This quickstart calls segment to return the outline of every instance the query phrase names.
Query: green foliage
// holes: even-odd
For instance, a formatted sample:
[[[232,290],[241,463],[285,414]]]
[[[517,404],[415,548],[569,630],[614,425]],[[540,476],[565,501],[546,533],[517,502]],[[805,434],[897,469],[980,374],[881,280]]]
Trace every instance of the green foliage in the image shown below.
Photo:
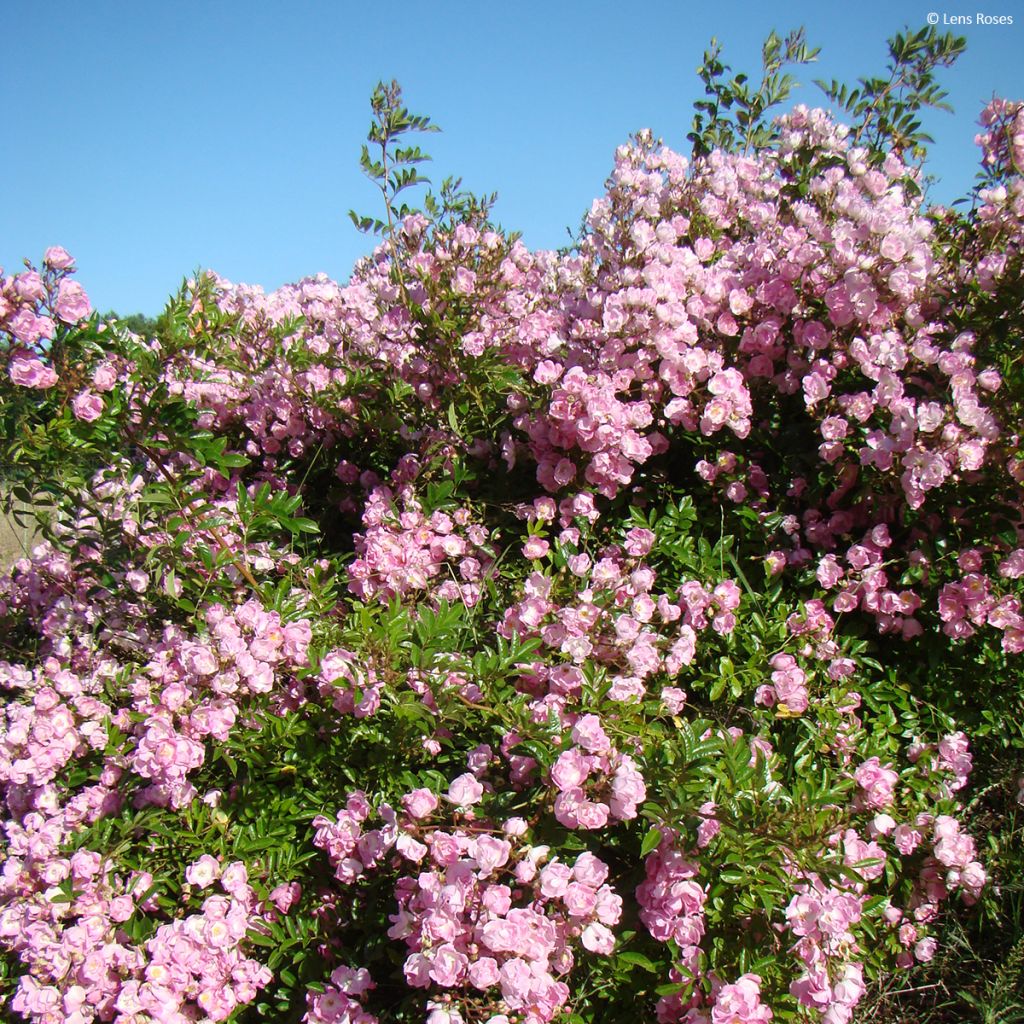
[[[379,189],[385,204],[386,222],[370,216],[361,216],[351,210],[349,216],[358,230],[392,237],[396,223],[413,211],[404,203],[397,202],[400,193],[430,181],[417,170],[418,165],[431,160],[416,144],[401,145],[408,133],[427,133],[441,131],[428,117],[410,113],[401,103],[401,89],[396,80],[387,85],[380,81],[371,95],[371,106],[374,117],[367,135],[368,145],[362,145],[360,165],[364,173]]]
[[[490,213],[497,199],[497,192],[479,197],[469,191],[462,188],[462,178],[447,177],[442,182],[438,193],[427,191],[424,201],[424,210],[434,223],[436,229],[443,231],[451,231],[459,224],[485,225],[489,223]],[[509,240],[514,240],[517,235],[513,234]]]
[[[157,337],[158,323],[157,319],[140,313],[135,313],[127,315],[120,315],[116,311],[110,310],[101,316],[101,320],[109,324],[116,322],[119,326],[144,338]]]
[[[789,32],[783,40],[772,30],[762,49],[762,79],[755,91],[745,73],[739,73],[729,78],[730,66],[721,61],[721,45],[714,38],[697,71],[709,99],[696,101],[691,133],[686,137],[692,142],[694,158],[708,155],[713,149],[747,152],[770,145],[774,138],[774,129],[766,118],[767,112],[787,101],[798,82],[794,76],[782,70],[788,65],[804,65],[815,61],[820,49],[807,47],[803,28]]]
[[[950,110],[946,92],[937,81],[936,71],[951,67],[967,46],[965,38],[941,32],[931,25],[914,32],[897,33],[888,41],[889,59],[885,76],[861,78],[855,87],[836,81],[814,80],[851,128],[850,143],[866,147],[870,163],[879,165],[890,151],[905,159],[923,163],[931,138],[922,130],[920,116],[924,109]],[[755,91],[745,73],[730,76],[731,68],[721,60],[721,46],[714,38],[697,71],[709,99],[697,100],[689,139],[695,158],[708,155],[715,148],[730,152],[744,152],[771,147],[777,142],[777,129],[767,114],[788,100],[799,81],[783,68],[815,62],[820,49],[807,46],[803,28],[789,33],[783,40],[772,31],[763,47],[761,83]]]
[[[920,163],[925,159],[927,144],[933,141],[921,128],[920,112],[927,108],[951,111],[951,107],[945,102],[948,94],[936,81],[936,69],[952,66],[966,48],[966,38],[940,32],[933,26],[926,26],[915,32],[898,33],[888,41],[889,61],[886,68],[887,77],[860,78],[855,88],[836,82],[815,82],[853,128],[851,143],[867,147],[871,163],[880,164],[890,150],[903,158]]]

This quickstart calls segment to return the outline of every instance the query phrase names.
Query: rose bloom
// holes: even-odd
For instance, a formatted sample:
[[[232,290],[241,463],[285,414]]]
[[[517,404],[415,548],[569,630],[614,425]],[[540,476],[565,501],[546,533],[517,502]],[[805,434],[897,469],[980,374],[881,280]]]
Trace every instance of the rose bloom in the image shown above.
[[[452,803],[462,807],[468,807],[480,801],[484,791],[482,786],[472,773],[465,773],[452,781],[449,787],[447,796]]]
[[[549,545],[547,541],[542,538],[534,536],[529,538],[523,546],[522,551],[524,557],[532,560],[542,558],[549,552]]]
[[[583,800],[576,810],[576,816],[579,826],[586,829],[596,829],[603,828],[607,823],[609,815],[609,806],[602,802]]]
[[[601,955],[608,955],[614,950],[614,935],[607,927],[599,923],[594,922],[589,924],[584,930],[581,937],[583,946],[589,951]]]
[[[148,588],[150,580],[147,574],[140,570],[132,570],[126,573],[126,581],[129,587],[136,593],[144,593]]]
[[[661,700],[670,713],[674,715],[678,715],[685,704],[687,697],[687,693],[678,687],[666,686],[661,690]]]
[[[114,366],[110,362],[105,362],[96,367],[93,374],[93,384],[97,391],[104,392],[112,390],[117,380],[117,372]]]
[[[63,321],[69,324],[74,324],[89,316],[92,310],[90,302],[84,290],[80,284],[65,279],[60,282],[55,309],[58,317]]]
[[[63,248],[59,246],[48,247],[44,254],[44,263],[53,270],[64,270],[70,268],[74,263],[74,258]]]
[[[221,871],[219,862],[212,855],[204,854],[195,862],[186,869],[185,876],[188,883],[197,886],[201,889],[205,889],[215,881],[220,875]]]
[[[609,872],[607,865],[591,853],[586,852],[579,855],[574,864],[572,871],[573,875],[578,882],[596,889],[600,887],[606,880]]]
[[[43,389],[51,387],[57,382],[57,375],[53,369],[45,366],[37,357],[16,356],[10,360],[8,368],[9,377],[13,383],[27,388]]]
[[[414,790],[402,797],[402,804],[409,816],[416,819],[426,817],[436,809],[438,805],[437,797],[428,789],[423,788]]]
[[[860,765],[854,772],[854,779],[864,791],[861,797],[862,803],[868,808],[880,810],[892,804],[894,799],[894,790],[899,775],[887,765],[882,766],[878,757],[872,757]]]
[[[610,750],[610,742],[601,725],[598,715],[588,714],[578,720],[572,730],[572,740],[591,753],[600,753]]]
[[[280,884],[269,893],[268,898],[281,913],[287,913],[301,896],[301,885],[296,882]]]
[[[20,298],[28,302],[40,302],[45,299],[46,294],[42,279],[36,271],[27,271],[15,276],[13,280],[14,290]]]
[[[226,866],[221,875],[221,884],[225,891],[239,899],[246,888],[248,879],[247,870],[243,862],[237,861]]]
[[[72,402],[72,410],[76,418],[84,422],[93,422],[102,415],[104,406],[102,398],[90,391],[86,390],[77,395]]]
[[[12,317],[7,320],[5,327],[17,340],[27,345],[35,344],[40,338],[53,339],[55,332],[55,327],[53,321],[50,317],[37,315],[28,308],[22,308]]]

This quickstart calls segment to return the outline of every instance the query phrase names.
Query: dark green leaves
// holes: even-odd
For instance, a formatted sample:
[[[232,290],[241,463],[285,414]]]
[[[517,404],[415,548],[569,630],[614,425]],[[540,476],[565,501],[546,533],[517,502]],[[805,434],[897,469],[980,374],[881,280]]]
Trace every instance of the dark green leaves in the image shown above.
[[[868,146],[872,163],[880,163],[891,149],[906,159],[922,161],[931,138],[921,130],[920,110],[929,108],[952,111],[945,101],[948,94],[936,82],[935,69],[951,66],[966,48],[966,39],[948,33],[940,34],[933,26],[927,26],[915,33],[898,33],[889,40],[888,76],[858,79],[858,88],[851,88],[834,80],[828,83],[820,80],[815,82],[842,114],[853,121],[852,143]]]
[[[395,80],[388,85],[379,82],[371,97],[371,106],[374,116],[367,135],[368,145],[361,146],[360,165],[364,174],[377,185],[385,202],[386,221],[370,216],[362,216],[350,210],[349,216],[356,228],[363,232],[392,237],[397,221],[411,212],[410,208],[396,201],[400,193],[422,184],[429,184],[429,179],[419,173],[416,165],[432,159],[416,145],[401,145],[401,141],[411,132],[436,132],[440,130],[428,117],[413,114],[402,104],[401,88]]]
[[[688,138],[693,145],[693,157],[704,156],[717,148],[732,152],[748,152],[753,148],[770,145],[775,137],[775,129],[766,118],[767,111],[787,100],[798,82],[793,76],[781,70],[787,65],[812,63],[816,60],[820,49],[807,47],[803,28],[790,32],[783,40],[772,30],[762,49],[762,82],[756,90],[752,89],[747,76],[741,73],[727,79],[730,68],[720,60],[721,46],[714,38],[698,71],[709,99],[694,102],[696,112]]]

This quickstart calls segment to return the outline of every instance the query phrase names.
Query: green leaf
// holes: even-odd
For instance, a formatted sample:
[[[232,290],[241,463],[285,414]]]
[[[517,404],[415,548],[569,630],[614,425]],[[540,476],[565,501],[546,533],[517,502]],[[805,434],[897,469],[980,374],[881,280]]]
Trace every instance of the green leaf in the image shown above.
[[[616,959],[621,962],[635,966],[637,966],[650,973],[656,974],[660,973],[660,968],[646,956],[636,952],[626,951],[618,954]]]
[[[641,858],[645,857],[658,847],[662,838],[661,830],[656,826],[650,828],[642,841],[640,854]]]

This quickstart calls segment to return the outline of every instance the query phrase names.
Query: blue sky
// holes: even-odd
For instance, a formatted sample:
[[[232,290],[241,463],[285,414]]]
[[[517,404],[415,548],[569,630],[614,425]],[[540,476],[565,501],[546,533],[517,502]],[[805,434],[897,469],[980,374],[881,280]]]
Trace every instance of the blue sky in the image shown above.
[[[658,0],[521,0],[515,3],[387,0],[383,3],[241,0],[48,1],[5,4],[0,41],[0,77],[8,139],[0,166],[0,265],[12,272],[26,256],[38,261],[47,245],[62,244],[78,258],[80,279],[99,309],[156,314],[184,277],[200,266],[269,289],[319,270],[346,281],[354,261],[372,247],[347,220],[348,208],[377,214],[377,197],[357,167],[358,152],[369,122],[368,96],[378,79],[399,79],[411,110],[431,116],[445,131],[425,138],[435,180],[454,173],[476,192],[498,191],[497,219],[533,247],[561,247],[603,186],[616,145],[644,126],[685,152],[693,101],[701,91],[694,71],[712,34],[720,38],[732,68],[755,73],[766,33],[802,25],[822,53],[793,102],[825,103],[812,78],[852,80],[884,70],[887,38],[897,30],[921,27],[927,15],[1012,15],[1013,26],[962,25],[969,51],[944,78],[957,115],[935,114],[925,122],[936,141],[931,168],[942,178],[932,195],[945,203],[968,190],[974,181],[976,114],[991,94],[1024,97],[1024,9],[1018,0],[938,0],[840,3]]]

